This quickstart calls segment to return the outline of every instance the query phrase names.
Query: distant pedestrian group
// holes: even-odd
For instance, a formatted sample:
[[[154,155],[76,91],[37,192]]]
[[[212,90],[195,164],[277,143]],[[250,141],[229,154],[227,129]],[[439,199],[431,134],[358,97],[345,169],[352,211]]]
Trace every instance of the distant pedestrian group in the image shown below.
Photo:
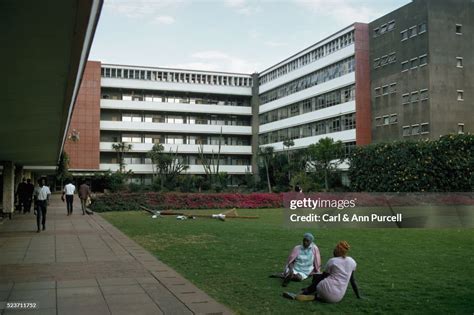
[[[74,195],[76,192],[76,188],[74,184],[70,180],[69,179],[67,183],[64,187],[62,195],[62,200],[66,202],[67,216],[72,215],[73,211]],[[90,202],[90,198],[91,192],[89,185],[84,181],[79,187],[77,192],[79,196],[81,202],[82,214],[85,215],[87,210],[87,208]]]

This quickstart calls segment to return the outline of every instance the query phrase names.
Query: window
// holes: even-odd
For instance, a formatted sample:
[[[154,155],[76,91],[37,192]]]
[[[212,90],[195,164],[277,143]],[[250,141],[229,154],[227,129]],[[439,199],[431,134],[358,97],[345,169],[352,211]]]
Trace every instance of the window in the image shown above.
[[[410,68],[414,69],[415,68],[418,66],[418,58],[414,58],[410,60]]]
[[[459,68],[463,68],[463,57],[456,57],[456,66]]]
[[[429,133],[429,125],[428,123],[425,123],[421,124],[421,130],[420,128],[421,134],[425,134]]]
[[[375,28],[373,32],[374,32],[373,36],[374,38],[380,35],[380,31],[379,28]]]
[[[387,24],[383,24],[380,28],[380,33],[382,34],[386,32],[387,30]]]
[[[387,95],[389,90],[389,89],[388,85],[384,86],[382,88],[382,93],[383,95]]]
[[[408,39],[408,30],[404,30],[400,32],[401,36],[401,41],[403,41],[407,39]]]
[[[311,99],[307,99],[309,100],[305,100],[301,103],[303,103],[303,113],[307,113],[312,111],[312,103]]]
[[[380,58],[376,58],[375,60],[374,58],[374,68],[376,68],[380,67]]]
[[[420,127],[417,123],[416,125],[412,125],[411,134],[414,135],[418,135],[420,132]]]
[[[390,119],[388,115],[384,116],[383,117],[383,125],[388,125],[390,123]]]
[[[464,123],[458,123],[458,134],[464,134]]]
[[[426,89],[422,89],[424,90],[420,90],[420,100],[427,100],[428,98],[428,90]]]
[[[412,27],[408,30],[409,36],[409,37],[413,37],[417,35],[417,28],[418,27],[414,26]]]
[[[387,26],[387,31],[392,31],[394,29],[395,25],[395,21],[390,21]]]
[[[463,101],[464,99],[464,93],[463,95],[464,91],[462,90],[457,90],[457,100],[459,101]]]
[[[405,126],[403,127],[402,128],[402,132],[403,136],[409,136],[410,134],[410,126]]]
[[[455,30],[457,35],[462,35],[462,25],[460,24],[456,24]]]
[[[390,83],[389,89],[389,93],[396,93],[396,83],[392,83],[391,85]]]
[[[375,88],[375,97],[377,97],[381,96],[381,88]]]
[[[386,55],[384,56],[382,56],[380,64],[381,66],[385,66],[388,62],[388,56]]]
[[[407,94],[403,94],[402,97],[402,104],[406,104],[410,102],[410,96],[407,92]]]
[[[395,124],[398,123],[398,118],[397,114],[391,114],[390,117],[389,123],[391,124]]]
[[[396,62],[396,55],[394,52],[392,53],[388,56],[388,63],[392,63]]]
[[[419,61],[420,67],[426,65],[427,63],[427,56],[425,53],[423,56],[422,54],[419,58]]]
[[[382,118],[380,117],[376,117],[375,120],[376,126],[381,126],[382,124]]]
[[[418,102],[419,98],[419,94],[418,91],[414,91],[416,92],[412,92],[411,95],[411,102]]]
[[[402,72],[407,71],[409,69],[409,65],[408,61],[405,61],[401,63],[402,68]]]
[[[426,23],[421,23],[418,28],[418,33],[421,34],[425,32],[426,32]]]

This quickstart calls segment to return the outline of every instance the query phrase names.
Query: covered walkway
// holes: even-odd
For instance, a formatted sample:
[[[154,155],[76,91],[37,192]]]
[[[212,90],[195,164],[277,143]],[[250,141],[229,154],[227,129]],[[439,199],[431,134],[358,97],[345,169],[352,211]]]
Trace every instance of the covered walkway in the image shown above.
[[[33,213],[24,215],[15,215],[12,220],[3,220],[0,226],[0,315],[10,314],[150,314],[231,314],[230,310],[215,301],[145,250],[98,215],[82,215],[77,197],[73,215],[67,217],[65,207],[57,194],[53,196],[47,215],[46,230],[36,234],[36,219]],[[34,303],[39,307],[35,310],[8,310],[5,305],[6,301]]]

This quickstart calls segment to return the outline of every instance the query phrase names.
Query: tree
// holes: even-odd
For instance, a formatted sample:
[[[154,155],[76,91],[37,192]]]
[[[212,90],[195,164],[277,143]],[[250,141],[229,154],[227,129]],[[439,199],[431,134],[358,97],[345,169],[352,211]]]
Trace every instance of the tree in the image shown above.
[[[132,144],[128,144],[124,142],[120,142],[118,143],[114,143],[112,144],[112,148],[116,151],[119,165],[119,172],[124,172],[125,165],[124,158],[125,153],[130,151],[132,148]]]
[[[324,175],[325,190],[328,191],[329,187],[328,181],[329,173],[336,169],[339,164],[341,164],[344,157],[344,146],[341,141],[333,142],[335,141],[331,138],[326,137],[319,140],[318,143],[310,145],[307,150],[309,162],[309,165],[313,167],[317,170],[321,170]]]
[[[269,193],[273,192],[272,191],[272,188],[270,178],[270,173],[269,169],[272,161],[274,157],[274,148],[271,146],[267,146],[263,148],[259,148],[258,154],[261,159],[262,160],[265,167],[267,183]]]
[[[288,138],[287,138],[283,141],[283,145],[285,149],[287,157],[288,167],[288,181],[291,181],[291,165],[290,159],[290,155],[289,151],[291,146],[292,148],[295,144],[293,140]]]
[[[204,144],[200,143],[198,148],[199,160],[204,169],[205,174],[206,178],[210,180],[211,186],[216,184],[217,180],[217,186],[222,186],[221,178],[222,180],[223,176],[219,176],[220,172],[220,161],[222,142],[222,128],[221,126],[220,134],[218,140],[218,146],[217,155],[212,149],[210,157],[204,154]]]
[[[71,176],[70,172],[69,171],[69,162],[70,160],[68,154],[64,151],[63,151],[60,157],[60,159],[57,166],[56,172],[56,176],[57,180],[61,182],[61,186],[63,185],[64,181],[65,180]]]
[[[189,166],[183,163],[183,162],[178,155],[178,147],[174,153],[170,148],[170,152],[164,152],[164,145],[157,143],[152,148],[146,155],[152,160],[154,172],[154,176],[160,176],[160,188],[163,189],[164,187],[165,180],[170,181],[174,180],[174,178],[185,170],[189,168]]]

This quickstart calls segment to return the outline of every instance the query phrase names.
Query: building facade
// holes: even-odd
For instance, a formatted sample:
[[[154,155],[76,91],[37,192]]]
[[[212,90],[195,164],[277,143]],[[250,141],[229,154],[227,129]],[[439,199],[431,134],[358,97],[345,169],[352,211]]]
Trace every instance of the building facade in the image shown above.
[[[474,42],[474,31],[472,23],[474,16],[474,2],[464,0],[445,1],[439,0],[416,0],[370,23],[371,96],[372,102],[372,137],[374,142],[392,141],[402,139],[436,139],[441,135],[474,131],[474,120],[472,95],[474,91],[474,73],[472,53]]]
[[[474,2],[466,0],[416,0],[368,24],[355,23],[259,73],[245,74],[115,65],[88,62],[71,123],[66,149],[71,158],[70,169],[78,175],[119,169],[118,156],[112,145],[119,142],[131,143],[132,149],[123,157],[127,170],[133,171],[135,182],[151,183],[153,166],[147,154],[157,142],[162,144],[167,152],[177,153],[188,168],[186,174],[205,174],[204,160],[230,175],[229,184],[238,184],[245,174],[257,173],[257,149],[270,145],[277,151],[303,149],[325,137],[343,141],[348,153],[354,146],[400,139],[435,139],[444,134],[473,131],[472,98],[474,83],[472,54],[474,42],[473,38]],[[295,145],[285,149],[283,141],[292,139]]]

